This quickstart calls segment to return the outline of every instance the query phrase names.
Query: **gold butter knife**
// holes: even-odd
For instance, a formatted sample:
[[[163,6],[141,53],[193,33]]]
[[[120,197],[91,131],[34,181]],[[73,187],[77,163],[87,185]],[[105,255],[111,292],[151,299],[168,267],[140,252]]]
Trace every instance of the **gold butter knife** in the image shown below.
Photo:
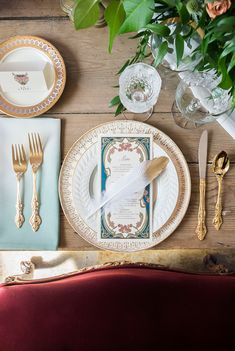
[[[206,183],[207,161],[208,139],[208,134],[207,130],[204,130],[201,136],[199,144],[198,156],[199,160],[199,173],[200,177],[199,192],[200,199],[199,202],[198,219],[198,223],[196,229],[196,233],[198,237],[199,240],[203,240],[205,238],[207,231],[206,222],[205,224],[206,214],[205,198],[206,188]]]

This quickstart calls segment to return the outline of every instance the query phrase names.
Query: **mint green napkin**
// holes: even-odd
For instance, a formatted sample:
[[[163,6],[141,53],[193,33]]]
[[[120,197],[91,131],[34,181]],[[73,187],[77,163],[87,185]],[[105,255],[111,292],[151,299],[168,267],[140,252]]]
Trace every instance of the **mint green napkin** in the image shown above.
[[[58,179],[60,164],[60,119],[44,118],[23,119],[9,118],[0,118],[0,250],[54,250],[57,248],[59,239],[59,210],[58,187]],[[23,186],[23,197],[25,222],[19,230],[14,223],[16,196],[16,179],[12,168],[11,145],[17,143],[24,145],[27,155],[29,154],[28,139],[27,134],[31,132],[36,132],[40,134],[44,149],[44,161],[38,174],[37,181],[40,198],[40,213],[42,220],[42,224],[37,232],[33,232],[29,223],[31,212],[32,184],[32,173],[30,163],[21,183],[21,189]]]

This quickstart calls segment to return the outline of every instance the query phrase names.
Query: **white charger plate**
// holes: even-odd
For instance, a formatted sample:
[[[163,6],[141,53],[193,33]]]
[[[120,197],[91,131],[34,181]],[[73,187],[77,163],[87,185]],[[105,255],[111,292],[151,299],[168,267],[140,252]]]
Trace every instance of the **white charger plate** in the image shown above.
[[[17,91],[6,92],[0,91],[0,111],[8,115],[15,117],[34,117],[42,114],[49,110],[58,100],[63,92],[66,80],[66,71],[64,62],[62,57],[56,48],[49,42],[41,38],[33,36],[14,36],[0,44],[0,63],[25,62],[33,62],[38,61],[50,64],[50,69],[48,73],[48,80],[50,83],[50,87],[49,91],[25,92],[15,92]]]
[[[158,244],[172,234],[183,218],[187,209],[189,203],[191,192],[191,182],[190,175],[187,164],[181,152],[174,142],[167,136],[156,128],[140,122],[132,121],[115,121],[98,126],[85,134],[72,146],[65,159],[61,169],[59,184],[59,191],[61,203],[65,215],[73,229],[81,235],[86,240],[99,248],[117,251],[136,251],[149,248]],[[164,156],[168,156],[170,160],[166,170],[157,178],[153,188],[155,200],[153,210],[153,235],[152,242],[146,241],[135,241],[127,242],[119,240],[108,242],[99,241],[97,233],[97,222],[95,217],[87,218],[88,213],[92,207],[92,199],[98,196],[97,161],[98,160],[97,151],[99,134],[152,134],[154,143],[153,152],[155,157]]]

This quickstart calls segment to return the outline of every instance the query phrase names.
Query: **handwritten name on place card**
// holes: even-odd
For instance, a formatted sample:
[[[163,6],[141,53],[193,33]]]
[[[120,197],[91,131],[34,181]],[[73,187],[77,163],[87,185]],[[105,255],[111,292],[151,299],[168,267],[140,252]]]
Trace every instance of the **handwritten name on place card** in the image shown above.
[[[0,80],[1,88],[3,92],[13,91],[20,92],[46,91],[50,89],[51,85],[51,72],[53,68],[49,63],[38,61],[40,62],[8,62],[0,64]]]

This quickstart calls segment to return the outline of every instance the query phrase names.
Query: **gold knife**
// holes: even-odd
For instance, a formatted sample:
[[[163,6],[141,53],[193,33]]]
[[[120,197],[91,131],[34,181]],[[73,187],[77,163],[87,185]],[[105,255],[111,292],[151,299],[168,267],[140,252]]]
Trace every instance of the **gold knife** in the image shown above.
[[[208,139],[208,134],[207,130],[204,130],[201,136],[199,144],[198,156],[199,160],[199,170],[200,180],[199,191],[200,197],[198,215],[198,222],[196,230],[196,234],[197,234],[199,240],[203,240],[205,238],[207,231],[205,220],[206,216],[205,198],[206,188],[206,181],[207,161]]]

